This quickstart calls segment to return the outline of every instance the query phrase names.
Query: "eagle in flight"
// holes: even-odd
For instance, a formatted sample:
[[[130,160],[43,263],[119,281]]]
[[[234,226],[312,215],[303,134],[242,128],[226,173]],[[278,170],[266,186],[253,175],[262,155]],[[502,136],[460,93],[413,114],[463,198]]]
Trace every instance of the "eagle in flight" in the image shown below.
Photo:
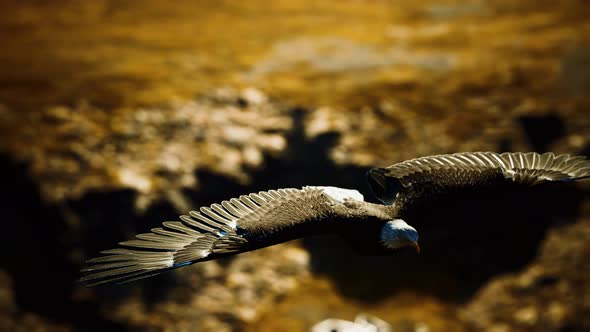
[[[581,156],[529,153],[466,152],[417,158],[399,163],[386,168],[374,168],[368,171],[368,181],[373,192],[383,204],[367,203],[358,191],[333,187],[306,186],[300,189],[280,189],[242,195],[179,217],[180,221],[164,221],[161,227],[152,229],[150,233],[138,234],[135,239],[122,242],[118,248],[102,251],[103,256],[88,260],[81,281],[88,285],[108,283],[123,283],[156,275],[165,271],[200,262],[259,249],[310,235],[334,233],[349,239],[354,247],[371,254],[387,254],[405,248],[420,250],[417,230],[409,224],[422,225],[420,218],[429,213],[428,203],[472,198],[484,191],[502,195],[517,189],[547,182],[566,182],[590,178],[590,161]]]

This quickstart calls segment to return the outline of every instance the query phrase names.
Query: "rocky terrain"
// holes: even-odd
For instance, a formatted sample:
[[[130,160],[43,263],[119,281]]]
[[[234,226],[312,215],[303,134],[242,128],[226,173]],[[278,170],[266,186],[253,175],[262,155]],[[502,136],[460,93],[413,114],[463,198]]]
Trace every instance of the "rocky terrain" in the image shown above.
[[[396,331],[582,331],[590,328],[589,183],[558,189],[545,202],[523,197],[523,209],[553,204],[555,213],[540,220],[518,247],[501,250],[487,242],[459,245],[448,250],[424,251],[421,257],[365,258],[357,255],[336,238],[298,241],[215,262],[207,262],[124,287],[85,288],[75,283],[81,263],[101,250],[194,208],[249,192],[274,188],[326,184],[357,189],[372,200],[364,175],[369,166],[383,166],[422,155],[475,150],[510,151],[529,150],[590,155],[590,8],[582,1],[398,1],[279,1],[271,6],[261,1],[238,2],[92,1],[23,2],[0,0],[0,33],[5,44],[0,55],[0,156],[4,237],[0,258],[0,330],[15,331],[303,331],[327,317],[351,320],[361,311],[388,321]],[[473,257],[492,257],[503,264],[476,261]],[[442,232],[434,222],[424,231]]]

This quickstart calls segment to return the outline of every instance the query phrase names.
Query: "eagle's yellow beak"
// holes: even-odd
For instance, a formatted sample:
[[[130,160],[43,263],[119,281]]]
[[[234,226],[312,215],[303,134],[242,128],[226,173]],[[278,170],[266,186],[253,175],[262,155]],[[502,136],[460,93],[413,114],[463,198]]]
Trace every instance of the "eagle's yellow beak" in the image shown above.
[[[409,246],[415,249],[416,253],[419,254],[420,254],[420,247],[418,243],[414,241],[413,241],[409,243]]]

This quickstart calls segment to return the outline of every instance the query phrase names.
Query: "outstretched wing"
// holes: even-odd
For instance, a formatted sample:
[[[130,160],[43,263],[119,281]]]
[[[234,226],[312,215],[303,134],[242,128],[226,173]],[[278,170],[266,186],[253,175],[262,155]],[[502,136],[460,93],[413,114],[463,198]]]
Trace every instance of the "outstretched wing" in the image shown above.
[[[507,182],[532,185],[548,181],[571,181],[590,178],[590,162],[582,156],[558,155],[551,153],[538,154],[533,152],[521,153],[466,152],[417,158],[399,163],[386,168],[375,168],[369,171],[368,179],[373,191],[380,200],[390,204],[401,197],[407,199],[404,195],[412,196],[425,195],[440,192],[459,187],[468,187]]]
[[[167,221],[159,228],[152,229],[150,233],[140,234],[133,240],[121,242],[121,247],[101,252],[104,256],[88,260],[86,268],[81,271],[86,275],[79,280],[89,285],[108,283],[123,283],[152,276],[168,270],[224,256],[231,255],[286,241],[302,234],[306,227],[296,227],[300,225],[308,225],[319,219],[326,217],[330,211],[330,205],[324,203],[342,200],[328,187],[306,187],[302,189],[281,189],[244,195],[191,212],[187,215],[180,216],[180,221]],[[358,196],[349,195],[350,191],[335,188],[337,192],[358,200]]]

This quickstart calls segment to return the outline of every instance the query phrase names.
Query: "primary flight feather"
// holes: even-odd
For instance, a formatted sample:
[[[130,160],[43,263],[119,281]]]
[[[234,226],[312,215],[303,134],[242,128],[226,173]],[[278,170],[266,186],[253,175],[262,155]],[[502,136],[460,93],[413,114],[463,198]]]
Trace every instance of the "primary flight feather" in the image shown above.
[[[358,191],[332,187],[304,187],[300,189],[279,189],[245,195],[205,207],[180,217],[180,221],[165,221],[161,227],[152,229],[150,233],[140,234],[133,240],[121,242],[119,248],[103,251],[103,256],[89,260],[81,281],[89,285],[108,283],[123,283],[152,276],[169,270],[199,262],[258,249],[313,234],[334,233],[340,234],[371,253],[389,253],[404,247],[411,247],[419,251],[417,231],[405,221],[412,223],[412,218],[423,203],[445,196],[450,197],[456,193],[493,189],[510,190],[515,186],[528,186],[546,182],[582,180],[590,177],[590,162],[583,157],[564,155],[525,153],[468,152],[417,158],[399,163],[386,168],[373,168],[368,173],[368,181],[375,195],[387,205],[368,203]]]

